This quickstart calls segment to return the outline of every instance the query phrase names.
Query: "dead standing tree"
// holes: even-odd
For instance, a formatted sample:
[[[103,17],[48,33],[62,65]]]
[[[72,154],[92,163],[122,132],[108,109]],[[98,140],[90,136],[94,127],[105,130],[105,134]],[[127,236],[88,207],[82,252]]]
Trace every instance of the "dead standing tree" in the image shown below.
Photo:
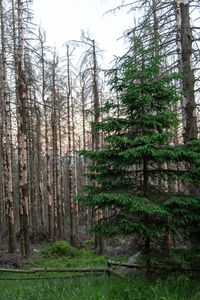
[[[68,187],[69,207],[70,227],[70,243],[73,247],[75,243],[74,226],[74,211],[73,192],[73,181],[72,162],[72,150],[71,131],[72,128],[71,123],[71,112],[70,108],[72,95],[71,81],[70,74],[70,58],[69,47],[67,44],[67,120],[68,140],[68,172],[69,176],[68,181]]]
[[[192,64],[192,55],[193,51],[192,47],[193,39],[192,30],[190,22],[190,7],[189,0],[176,0],[176,9],[177,31],[177,35],[178,53],[180,53],[180,70],[183,74],[182,84],[182,88],[184,92],[184,98],[183,96],[182,106],[184,115],[183,116],[184,120],[183,125],[183,135],[184,143],[191,140],[197,139],[198,132],[197,125],[197,119],[195,97],[195,90],[194,92],[195,81],[194,72]]]
[[[84,74],[85,70],[88,77],[88,81],[90,82],[91,90],[93,105],[93,122],[99,122],[100,120],[100,104],[99,95],[98,78],[99,70],[97,60],[97,47],[94,39],[92,39],[88,36],[87,35],[86,37],[84,33],[82,33],[82,38],[81,42],[85,44],[88,48],[83,58],[81,65],[82,71]],[[92,135],[92,144],[93,150],[98,151],[100,150],[100,136],[99,132],[95,131],[93,123],[91,123]],[[99,236],[95,235],[95,248],[100,250],[97,251],[100,253],[104,252],[103,251],[103,239]],[[97,208],[99,207],[94,207],[93,215],[94,213],[93,219],[94,223],[97,223],[103,216],[102,211]]]
[[[59,99],[58,116],[58,131],[59,149],[59,156],[60,174],[60,179],[59,183],[60,189],[60,220],[61,232],[61,236],[62,240],[64,238],[65,228],[65,203],[64,184],[64,180],[63,171],[64,173],[63,166],[63,141],[61,121],[62,121],[61,113],[62,111],[63,99],[62,95],[59,95]],[[61,81],[60,86],[62,83]]]
[[[27,101],[27,86],[25,73],[24,54],[24,35],[23,12],[23,2],[20,0],[18,0],[18,66],[17,75],[18,109],[17,113],[19,129],[18,136],[18,149],[19,171],[19,178],[20,200],[20,207],[19,211],[20,215],[20,243],[21,251],[22,255],[28,255],[30,252],[29,224],[28,193],[28,181],[27,158]]]
[[[16,248],[15,224],[14,215],[13,192],[12,156],[11,141],[11,129],[10,106],[10,101],[8,95],[7,72],[6,48],[5,41],[5,28],[4,19],[3,2],[4,1],[0,0],[0,5],[1,27],[1,39],[2,57],[3,87],[3,94],[2,101],[3,99],[2,107],[4,110],[4,135],[5,139],[4,164],[4,184],[6,208],[6,216],[8,220],[9,246],[9,252],[11,253],[15,252]]]
[[[44,106],[44,119],[45,125],[44,123],[45,131],[45,148],[46,168],[46,185],[47,195],[48,215],[48,236],[50,241],[54,240],[53,239],[52,218],[52,198],[51,194],[50,165],[50,153],[49,148],[50,150],[49,139],[48,116],[48,108],[47,99],[45,99],[47,91],[47,86],[45,78],[45,45],[46,37],[44,32],[42,33],[40,29],[39,32],[39,38],[41,53],[41,63],[42,83],[42,102]]]
[[[56,241],[60,235],[60,228],[59,223],[60,225],[59,210],[59,199],[58,178],[59,174],[58,165],[58,114],[57,103],[56,82],[56,67],[58,62],[57,62],[55,57],[55,53],[54,52],[54,57],[52,65],[52,117],[52,133],[53,153],[53,207],[54,223],[53,221],[54,227],[53,240]]]

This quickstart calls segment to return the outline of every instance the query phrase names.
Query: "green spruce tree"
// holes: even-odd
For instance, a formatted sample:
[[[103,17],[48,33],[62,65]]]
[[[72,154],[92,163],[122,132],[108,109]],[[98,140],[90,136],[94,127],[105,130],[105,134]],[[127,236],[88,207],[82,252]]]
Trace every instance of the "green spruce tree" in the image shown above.
[[[184,146],[173,146],[172,139],[179,122],[179,116],[171,110],[172,106],[180,100],[181,93],[174,84],[180,75],[174,74],[168,74],[162,75],[162,66],[167,58],[157,54],[155,47],[159,44],[154,40],[144,45],[142,40],[135,38],[130,40],[131,46],[129,52],[117,60],[116,67],[108,72],[111,87],[119,96],[119,103],[109,101],[103,108],[113,116],[95,124],[96,130],[103,132],[106,138],[106,146],[99,152],[87,151],[81,151],[80,153],[96,163],[89,167],[88,179],[97,183],[83,187],[86,196],[80,196],[79,200],[83,201],[87,206],[96,206],[102,209],[109,207],[109,217],[101,220],[91,229],[95,232],[104,236],[123,235],[138,235],[143,244],[144,254],[147,267],[150,267],[151,244],[159,242],[163,236],[172,231],[177,232],[177,228],[183,231],[190,225],[190,229],[195,227],[194,222],[199,221],[199,216],[198,212],[199,204],[198,200],[188,196],[182,188],[178,190],[176,184],[177,180],[193,180],[196,174],[199,180],[198,170],[200,142],[194,141]],[[194,163],[194,169],[186,172],[185,167],[185,161]],[[184,170],[176,170],[179,162],[184,163]],[[170,168],[165,167],[170,164]]]

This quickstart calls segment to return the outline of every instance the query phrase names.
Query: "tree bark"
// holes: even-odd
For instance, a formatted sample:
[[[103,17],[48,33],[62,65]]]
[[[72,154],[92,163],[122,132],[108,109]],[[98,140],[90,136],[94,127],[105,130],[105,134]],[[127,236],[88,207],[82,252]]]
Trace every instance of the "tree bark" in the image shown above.
[[[196,108],[194,88],[195,81],[194,76],[194,72],[192,64],[192,42],[193,38],[190,23],[189,0],[178,0],[176,6],[177,31],[177,40],[179,60],[179,70],[183,73],[182,86],[181,86],[184,92],[182,103],[183,115],[183,139],[185,143],[191,140],[197,139],[198,133],[197,121]]]
[[[1,39],[2,53],[3,75],[3,103],[2,107],[4,108],[5,112],[4,126],[5,136],[5,160],[4,165],[5,179],[4,183],[5,189],[5,198],[7,210],[8,227],[9,237],[9,252],[14,253],[16,249],[15,223],[14,216],[13,192],[12,170],[12,166],[11,135],[10,110],[10,102],[8,96],[7,73],[6,49],[5,46],[5,38],[4,33],[5,35],[4,22],[4,16],[2,0],[0,0],[0,4],[1,26]]]
[[[34,126],[33,109],[32,100],[31,100],[29,105],[32,112],[29,116],[28,129],[28,137],[29,145],[28,149],[29,155],[29,177],[30,185],[29,183],[30,191],[30,201],[31,221],[31,234],[33,243],[35,243],[37,238],[38,218],[38,199],[36,189],[36,156],[35,143],[35,139],[34,130],[35,130]]]
[[[75,128],[74,111],[74,103],[71,103],[71,107],[72,123],[72,130],[73,148],[73,192],[74,196],[77,196],[78,192],[77,188],[77,162],[76,149],[75,132]],[[76,227],[75,229],[76,233],[78,233],[79,221],[79,204],[78,200],[75,200],[75,223]]]
[[[19,122],[18,145],[19,167],[19,174],[20,196],[20,241],[21,251],[22,255],[29,255],[30,251],[29,228],[28,194],[28,183],[27,160],[27,107],[26,103],[27,97],[27,93],[25,73],[24,62],[24,43],[23,20],[23,4],[21,0],[18,0],[18,64],[17,83],[18,93],[18,118]]]
[[[61,238],[64,238],[64,224],[65,214],[64,191],[63,173],[63,159],[62,142],[61,124],[61,105],[58,112],[58,124],[59,142],[59,148],[60,166],[60,212],[61,234]]]
[[[93,62],[93,89],[94,109],[94,122],[99,122],[100,120],[100,107],[99,96],[97,80],[97,67],[96,48],[95,42],[96,41],[92,40],[92,44]],[[93,127],[92,133],[93,131],[94,149],[97,153],[100,149],[100,136],[99,132],[95,131]],[[98,247],[98,253],[101,255],[103,252],[103,248],[104,241],[103,243],[103,238],[99,236],[95,236],[95,246]],[[95,213],[94,220],[96,224],[100,218],[101,219],[103,217],[102,215],[102,211],[98,210],[98,209],[96,206],[95,208],[94,215]]]
[[[67,46],[67,72],[68,84],[67,103],[67,119],[68,139],[68,170],[69,174],[68,185],[69,205],[70,211],[70,243],[73,247],[75,242],[74,229],[74,209],[73,196],[72,177],[73,177],[72,170],[72,152],[71,133],[71,129],[70,110],[71,90],[70,71],[70,65],[69,50],[69,46]]]
[[[42,227],[44,228],[45,219],[44,212],[44,198],[43,183],[42,164],[41,155],[42,151],[41,146],[41,121],[40,112],[38,108],[35,104],[36,122],[37,144],[37,171],[38,185],[39,211],[41,222]]]
[[[54,233],[53,240],[55,241],[57,240],[59,235],[58,228],[58,148],[57,141],[58,143],[57,136],[57,111],[56,98],[55,79],[55,57],[54,60],[52,67],[52,90],[53,104],[52,119],[52,123],[53,153],[53,200],[54,220]]]
[[[42,36],[41,32],[39,30],[39,36],[41,48],[41,57],[42,77],[42,100],[44,107],[44,113],[45,125],[44,123],[45,129],[45,148],[46,168],[46,185],[47,195],[48,215],[48,235],[50,242],[53,240],[52,215],[52,203],[51,190],[50,169],[50,162],[49,143],[49,139],[48,134],[49,136],[48,125],[47,105],[47,101],[45,99],[46,88],[45,77],[45,65],[44,50],[45,36]]]

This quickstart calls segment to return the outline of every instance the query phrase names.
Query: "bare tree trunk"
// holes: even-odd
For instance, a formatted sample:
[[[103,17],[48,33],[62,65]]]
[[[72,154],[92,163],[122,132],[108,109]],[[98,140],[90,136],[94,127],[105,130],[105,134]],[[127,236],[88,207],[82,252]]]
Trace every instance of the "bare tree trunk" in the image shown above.
[[[44,102],[45,118],[45,151],[46,161],[46,165],[47,171],[46,169],[47,175],[46,173],[47,179],[47,193],[48,211],[48,236],[50,241],[54,240],[53,239],[53,235],[52,220],[52,204],[51,189],[50,170],[50,156],[49,149],[48,126],[47,111],[46,102]]]
[[[52,71],[52,92],[53,102],[52,121],[52,125],[53,145],[53,199],[54,219],[54,233],[53,240],[56,241],[58,237],[58,189],[58,157],[57,138],[57,117],[56,102],[56,98],[55,79],[55,59],[54,59]]]
[[[6,143],[5,148],[5,161],[4,165],[5,169],[5,197],[7,209],[8,228],[9,236],[9,252],[11,253],[15,252],[16,248],[15,224],[14,216],[13,193],[12,169],[12,162],[11,139],[11,135],[10,112],[10,102],[8,97],[7,74],[6,50],[5,46],[4,27],[4,20],[3,15],[4,17],[3,9],[2,0],[0,0],[0,4],[1,26],[1,39],[2,53],[3,75],[3,99],[4,103],[3,106],[5,110],[5,120],[4,126]]]
[[[29,153],[29,177],[30,185],[29,183],[30,189],[30,201],[31,221],[31,231],[32,239],[33,243],[35,243],[37,238],[38,218],[38,205],[36,187],[36,159],[35,142],[34,129],[34,125],[33,110],[32,101],[30,101],[30,105],[31,113],[29,117],[28,129]]]
[[[17,77],[18,99],[18,109],[19,131],[18,138],[19,142],[18,146],[19,166],[19,174],[20,196],[20,241],[21,251],[22,255],[28,255],[30,252],[29,227],[29,223],[28,219],[29,215],[28,206],[28,184],[27,161],[27,109],[26,105],[27,93],[27,86],[25,78],[24,57],[24,44],[23,21],[23,4],[21,0],[18,0],[18,70]]]
[[[72,129],[73,147],[73,165],[74,169],[73,180],[73,191],[74,196],[77,196],[78,192],[77,187],[77,162],[76,149],[75,132],[75,128],[74,111],[74,103],[71,103],[71,107],[72,121]],[[79,204],[78,200],[75,200],[75,221],[76,229],[75,227],[76,232],[78,232],[79,222]]]
[[[0,186],[0,227],[3,223],[3,207],[4,195],[3,197],[4,193],[4,179],[3,168],[4,170],[3,163],[3,131],[2,127],[3,127],[2,121],[1,119],[0,128],[1,128],[0,131],[0,181],[2,184]]]
[[[15,1],[11,0],[12,2],[12,31],[13,51],[14,73],[15,88],[16,106],[16,114],[17,116],[19,115],[19,108],[18,110],[19,105],[18,80],[18,50],[17,46],[18,42],[17,43],[18,37],[16,26],[18,25],[16,21],[17,11],[17,9],[15,13]],[[14,184],[15,190],[15,200],[16,206],[15,211],[15,215],[18,225],[20,222],[20,215],[19,210],[20,196],[19,177],[19,162],[17,158],[16,165],[16,176],[14,176],[15,180],[15,186]],[[16,117],[17,135],[17,145],[19,145],[19,123],[18,116],[17,119]],[[20,228],[20,235],[21,233],[21,226]],[[17,153],[18,157],[19,159],[19,155]],[[18,152],[19,154],[19,149]]]
[[[183,72],[182,87],[184,94],[182,105],[183,110],[184,114],[183,116],[184,120],[183,125],[183,135],[184,143],[191,140],[196,139],[198,134],[197,124],[196,107],[194,89],[195,80],[194,77],[194,71],[192,65],[192,43],[193,39],[192,34],[190,23],[189,0],[180,0],[176,2],[176,9],[177,29],[178,33],[177,38],[178,49],[179,61],[179,67],[181,72]]]
[[[64,191],[63,174],[63,161],[62,146],[62,142],[61,125],[61,114],[60,112],[61,108],[59,108],[59,113],[58,111],[59,116],[58,121],[59,139],[59,148],[60,166],[60,205],[61,223],[61,236],[63,239],[64,235],[64,226],[65,210],[64,195]]]
[[[42,99],[44,106],[45,129],[45,147],[46,167],[46,176],[47,188],[46,186],[47,192],[48,214],[48,236],[50,241],[54,240],[53,239],[52,219],[52,205],[51,190],[50,171],[50,157],[49,150],[48,123],[47,108],[47,104],[45,100],[46,85],[45,82],[45,69],[44,50],[45,36],[42,36],[41,32],[39,32],[39,36],[41,45],[41,54],[42,74]]]
[[[179,31],[179,48],[181,60],[180,66],[182,73],[183,71],[182,87],[184,94],[182,102],[183,118],[183,139],[184,143],[198,138],[197,114],[196,107],[194,86],[195,84],[194,70],[192,64],[192,53],[193,51],[192,46],[193,38],[192,31],[190,23],[190,13],[189,9],[190,7],[189,0],[179,0],[177,4],[177,24]],[[188,183],[186,188],[190,196],[198,197],[199,185],[192,183]],[[196,249],[197,241],[199,241],[199,235],[192,233],[191,238],[192,248]]]
[[[44,226],[44,199],[43,192],[44,194],[43,187],[43,177],[42,170],[41,155],[42,151],[41,146],[41,120],[40,113],[39,109],[38,109],[35,104],[36,122],[37,126],[36,130],[37,134],[37,169],[38,185],[39,203],[39,205],[40,211],[39,211],[41,219],[41,224],[43,228]]]
[[[3,136],[1,133],[0,137],[1,141],[0,139],[0,145],[1,149],[0,152],[1,162],[0,169],[1,167],[0,172],[0,179],[2,184],[0,186],[0,194],[1,192],[0,197],[0,226],[3,226],[4,222],[4,215],[5,217],[4,210],[4,198],[5,200],[4,193],[4,176],[3,172],[4,168],[3,163]]]
[[[67,68],[68,84],[67,103],[67,119],[68,139],[68,170],[69,174],[68,187],[69,203],[70,211],[70,244],[73,246],[75,244],[74,227],[74,209],[73,196],[72,177],[73,176],[72,171],[72,153],[71,134],[71,129],[70,110],[71,90],[70,70],[70,65],[69,50],[69,46],[67,46]]]
[[[83,150],[86,150],[86,124],[85,107],[85,99],[84,90],[84,86],[82,86],[81,94],[82,110],[82,125],[83,143]],[[85,207],[85,211],[86,225],[87,230],[89,227],[89,208],[87,207]],[[87,173],[87,169],[86,164],[87,164],[87,160],[84,156],[83,159],[84,171],[85,175]],[[85,178],[84,183],[84,185],[87,185],[87,178]]]
[[[100,120],[100,110],[99,97],[97,79],[97,66],[96,51],[96,47],[95,42],[96,41],[92,40],[93,64],[93,87],[94,107],[94,122],[99,122]],[[96,152],[99,151],[100,147],[100,134],[93,129],[94,149]],[[98,252],[101,254],[103,253],[103,238],[99,236],[95,236],[95,246],[99,248]],[[95,207],[95,223],[97,223],[99,219],[103,217],[102,215],[102,211],[99,211],[97,207]]]

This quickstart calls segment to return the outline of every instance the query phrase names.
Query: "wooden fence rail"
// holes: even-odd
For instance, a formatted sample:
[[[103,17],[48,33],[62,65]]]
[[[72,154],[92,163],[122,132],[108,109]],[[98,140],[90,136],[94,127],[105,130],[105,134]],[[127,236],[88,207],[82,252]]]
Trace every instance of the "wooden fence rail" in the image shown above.
[[[22,270],[14,269],[0,269],[0,273],[4,272],[15,273],[20,273],[29,274],[36,273],[59,272],[76,272],[82,273],[95,272],[108,272],[110,271],[110,268],[100,267],[101,268],[37,268],[25,270],[21,269]],[[115,268],[111,268],[113,271],[114,269]]]
[[[30,274],[39,273],[77,273],[79,274],[60,276],[48,276],[26,277],[18,277],[14,278],[10,277],[0,277],[0,281],[3,280],[27,280],[48,279],[57,279],[76,278],[87,277],[91,276],[95,277],[102,276],[106,274],[109,276],[113,275],[121,278],[123,279],[127,278],[125,276],[115,271],[118,265],[119,266],[128,268],[143,269],[147,269],[147,267],[142,265],[134,264],[122,263],[109,260],[107,262],[108,266],[107,268],[103,267],[95,268],[38,268],[22,270],[14,269],[0,269],[0,273]],[[175,271],[185,271],[200,272],[200,269],[184,268],[178,268],[180,267],[172,268],[168,268],[152,266],[148,269],[151,270],[163,270],[172,272]],[[116,267],[112,267],[112,266],[116,266]]]
[[[186,271],[193,272],[200,272],[200,269],[196,268],[184,268],[178,267],[172,268],[168,267],[170,268],[155,266],[150,266],[149,269],[152,270],[163,270],[171,272],[181,271],[188,272]],[[148,268],[144,265],[133,264],[123,263],[112,261],[108,260],[107,263],[109,268],[110,267],[113,265],[116,266],[120,266],[128,268],[142,269],[146,269]]]
[[[27,280],[48,279],[57,279],[74,278],[87,277],[91,276],[95,277],[102,276],[106,273],[109,277],[112,273],[112,275],[118,276],[118,274],[115,274],[114,270],[116,269],[114,268],[106,268],[102,267],[104,268],[44,268],[28,269],[24,270],[12,269],[0,269],[0,273],[30,274],[39,273],[79,273],[74,275],[58,276],[47,276],[27,277],[18,277],[14,278],[10,277],[0,277],[0,280]],[[78,274],[81,273],[83,274]]]

